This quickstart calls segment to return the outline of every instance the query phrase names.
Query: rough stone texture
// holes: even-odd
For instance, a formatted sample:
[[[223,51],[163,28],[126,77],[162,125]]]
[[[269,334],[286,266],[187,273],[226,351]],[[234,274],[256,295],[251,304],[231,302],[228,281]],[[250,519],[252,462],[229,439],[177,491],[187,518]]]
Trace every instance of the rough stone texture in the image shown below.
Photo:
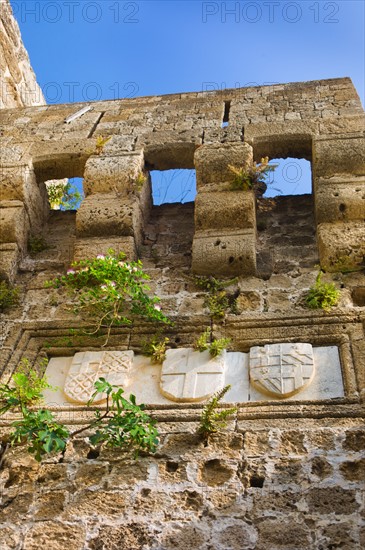
[[[283,400],[240,403],[226,430],[204,441],[197,433],[202,404],[155,404],[150,411],[158,421],[161,442],[155,456],[142,455],[136,463],[128,453],[103,449],[99,453],[89,447],[86,438],[70,442],[65,453],[38,464],[20,447],[5,453],[0,473],[0,547],[27,550],[44,547],[90,550],[128,549],[157,550],[196,548],[203,550],[281,549],[286,550],[345,548],[360,550],[364,545],[364,470],[365,318],[363,255],[363,195],[362,138],[363,110],[351,81],[347,78],[213,92],[94,102],[92,111],[66,126],[63,119],[81,108],[83,104],[43,106],[0,110],[1,217],[4,230],[0,250],[0,276],[12,279],[20,288],[20,305],[0,315],[1,381],[7,383],[23,356],[33,364],[42,357],[58,358],[89,350],[101,351],[100,339],[78,332],[90,328],[72,314],[70,297],[61,290],[44,288],[44,282],[67,269],[72,260],[107,252],[110,247],[141,259],[150,278],[151,291],[161,297],[161,307],[175,322],[164,330],[171,347],[188,348],[211,321],[206,305],[207,293],[197,284],[191,269],[217,277],[238,275],[226,288],[229,306],[224,318],[213,321],[214,334],[231,338],[230,350],[248,353],[250,348],[283,342],[312,344],[314,350],[328,346],[338,347],[344,393],[335,398],[295,400],[295,396]],[[228,195],[229,165],[264,157],[303,157],[312,161],[314,195],[253,199],[252,195]],[[152,206],[148,170],[196,167],[199,191],[196,203]],[[49,212],[44,180],[86,175],[86,201],[78,212]],[[318,263],[337,272],[322,277],[341,290],[339,305],[329,312],[305,308],[304,295],[316,279]],[[156,333],[156,326],[140,320],[131,327],[112,330],[107,349],[140,353],[144,342]],[[92,412],[80,407],[57,408],[53,411],[74,430],[92,416]],[[43,235],[49,248],[33,256],[28,253],[26,243],[30,234]],[[13,417],[0,418],[1,439],[6,438]],[[101,152],[96,150],[96,135],[112,136]],[[221,128],[226,102],[230,101],[229,127]],[[142,169],[147,176],[141,190],[135,181]],[[333,363],[329,359],[324,368],[334,377]],[[347,262],[352,268],[342,273],[338,266]],[[132,221],[126,221],[127,202]],[[157,376],[151,365],[147,376]]]
[[[24,47],[21,37],[19,27],[13,15],[12,9],[9,0],[0,0],[0,72],[1,76],[0,83],[0,109],[37,105],[45,105],[45,100],[42,92],[36,81],[36,78],[31,66],[28,54]]]
[[[142,234],[150,212],[151,196],[148,182],[140,191],[136,182],[142,173],[153,169],[196,168],[198,195],[195,214],[196,232],[193,249],[193,271],[205,275],[209,269],[224,275],[256,275],[256,260],[255,209],[249,199],[227,191],[232,175],[229,166],[243,166],[266,155],[274,157],[303,157],[312,160],[315,222],[319,227],[324,223],[344,224],[357,221],[363,223],[364,166],[362,128],[364,117],[360,102],[350,80],[345,78],[208,93],[191,93],[94,103],[91,110],[70,124],[64,125],[64,119],[78,110],[83,104],[28,108],[21,111],[3,110],[1,117],[3,132],[1,140],[2,168],[1,200],[21,200],[32,215],[28,231],[36,232],[47,214],[44,180],[84,175],[84,188],[90,202],[85,202],[78,216],[79,238],[134,234],[137,251],[142,245]],[[340,242],[331,242],[322,237],[319,249],[320,261],[325,267],[330,249],[335,262],[341,258]],[[92,227],[95,201],[108,204],[101,213],[98,227]],[[125,214],[116,206],[119,201],[128,202],[133,210],[131,223],[125,223]],[[228,255],[213,247],[213,240],[223,235],[227,243]],[[226,102],[230,104],[229,127],[221,128]],[[98,134],[111,139],[101,148],[97,148],[95,138]],[[361,261],[361,250],[352,259],[359,266]],[[247,232],[236,241],[235,236],[241,228]],[[205,268],[207,254],[211,264]],[[18,238],[18,248],[24,249]]]
[[[2,502],[0,514],[2,548],[17,548],[21,539],[25,549],[48,547],[92,550],[129,549],[160,550],[193,548],[225,550],[254,550],[267,548],[293,550],[341,547],[360,550],[363,507],[361,476],[348,475],[349,463],[359,463],[357,450],[345,451],[341,445],[346,435],[357,429],[360,420],[347,421],[347,427],[337,425],[327,426],[329,419],[315,421],[287,419],[285,427],[267,427],[265,419],[246,422],[243,447],[242,434],[238,431],[214,436],[207,444],[195,435],[170,431],[168,422],[159,423],[162,432],[160,449],[156,456],[143,456],[136,462],[116,451],[103,452],[96,458],[87,458],[81,441],[75,442],[72,458],[60,463],[53,461],[40,465],[17,450],[12,450],[6,457],[2,471]],[[330,451],[317,443],[333,438],[335,445]]]
[[[209,275],[213,273],[218,276],[254,275],[256,271],[255,238],[255,233],[251,229],[230,231],[217,229],[212,231],[196,232],[192,247],[192,271],[199,275]]]
[[[318,226],[318,244],[321,260],[323,267],[331,271],[338,271],[338,266],[343,262],[347,263],[350,269],[363,264],[365,253],[365,226],[364,222],[349,222],[345,223],[323,223]]]
[[[365,210],[365,177],[359,177],[348,180],[337,178],[319,179],[317,183],[318,188],[316,192],[316,214],[318,223],[333,223],[339,221],[345,222],[354,221],[363,221]]]

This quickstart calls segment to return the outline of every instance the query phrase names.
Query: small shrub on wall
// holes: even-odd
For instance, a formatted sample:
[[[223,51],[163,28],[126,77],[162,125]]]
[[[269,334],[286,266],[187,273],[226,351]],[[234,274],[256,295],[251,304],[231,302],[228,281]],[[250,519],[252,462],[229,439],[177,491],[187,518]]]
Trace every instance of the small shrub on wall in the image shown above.
[[[99,255],[95,258],[88,260],[83,260],[73,263],[71,268],[62,276],[46,283],[50,287],[64,287],[68,289],[75,299],[74,313],[81,315],[85,320],[94,322],[94,329],[90,334],[97,334],[102,327],[107,328],[107,334],[104,346],[107,344],[112,327],[131,325],[133,316],[140,315],[151,321],[169,323],[168,319],[161,311],[158,296],[150,297],[147,293],[150,289],[146,282],[150,277],[143,271],[141,262],[126,262],[124,253],[115,253],[111,248],[106,255]]]

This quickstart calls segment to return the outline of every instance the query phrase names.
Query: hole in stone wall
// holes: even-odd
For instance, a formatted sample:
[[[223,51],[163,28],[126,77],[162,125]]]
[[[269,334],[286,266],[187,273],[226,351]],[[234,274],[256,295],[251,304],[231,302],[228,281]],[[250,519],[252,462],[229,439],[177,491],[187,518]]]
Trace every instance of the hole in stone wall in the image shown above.
[[[263,488],[264,482],[265,482],[265,478],[262,476],[257,475],[252,475],[249,482],[250,486],[250,487],[259,488]]]
[[[179,464],[175,462],[167,462],[166,465],[166,471],[172,473],[176,472],[178,470],[179,466]]]
[[[172,170],[165,170],[161,171],[153,170],[150,172],[152,185],[152,196],[154,205],[159,205],[169,203],[183,203],[195,201],[196,191],[196,174],[194,169],[174,169]]]
[[[83,186],[83,178],[77,177],[68,178],[49,180],[44,182],[46,187],[49,202],[51,210],[59,210],[63,211],[70,210],[78,210],[84,197]]]
[[[354,305],[361,307],[365,307],[365,287],[357,287],[352,290],[352,298]]]
[[[88,453],[87,455],[87,459],[91,460],[93,459],[97,459],[99,457],[100,453],[99,451],[95,449],[91,449]]]
[[[225,127],[227,127],[229,124],[229,118],[231,103],[231,101],[225,101],[224,104],[224,111],[222,124],[222,128]]]

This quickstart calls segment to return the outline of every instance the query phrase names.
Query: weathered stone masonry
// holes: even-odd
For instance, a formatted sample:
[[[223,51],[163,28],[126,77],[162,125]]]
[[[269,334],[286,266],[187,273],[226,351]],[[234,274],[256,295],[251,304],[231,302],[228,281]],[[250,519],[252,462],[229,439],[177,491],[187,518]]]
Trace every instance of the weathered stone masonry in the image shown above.
[[[73,357],[76,352],[100,349],[100,340],[69,334],[83,324],[66,309],[69,298],[58,291],[44,289],[44,281],[63,270],[71,261],[113,249],[126,251],[130,258],[140,257],[152,279],[152,290],[162,297],[162,307],[176,322],[166,333],[174,347],[189,347],[209,321],[203,294],[192,280],[192,273],[239,277],[229,290],[237,299],[237,310],[215,326],[215,333],[232,338],[231,350],[247,354],[252,347],[278,343],[308,343],[317,348],[335,346],[339,353],[343,385],[341,397],[326,399],[313,395],[307,399],[242,401],[227,430],[206,445],[196,434],[202,404],[148,404],[159,422],[162,443],[156,455],[143,457],[136,463],[120,452],[93,454],[85,440],[77,440],[64,455],[38,464],[17,448],[6,455],[1,471],[0,549],[71,548],[76,550],[123,549],[287,549],[359,549],[364,546],[364,453],[363,402],[365,391],[365,280],[361,268],[365,252],[364,113],[351,81],[346,78],[208,93],[193,93],[92,103],[90,111],[67,125],[64,120],[85,104],[32,107],[0,111],[1,137],[0,237],[1,277],[17,283],[22,289],[20,306],[1,317],[3,339],[1,362],[2,381],[7,381],[23,356],[34,362],[39,358]],[[312,162],[313,196],[255,199],[254,194],[229,191],[229,167],[266,156],[306,158]],[[140,171],[196,168],[198,193],[194,204],[152,206],[149,179],[140,192],[134,183]],[[77,212],[50,212],[43,181],[83,175],[86,198]],[[342,290],[340,304],[329,313],[304,308],[303,293],[314,283],[319,261]],[[143,343],[157,328],[144,323],[113,331],[107,349],[140,352]],[[69,405],[57,409],[62,420],[79,427],[92,412]],[[26,248],[29,235],[44,235],[50,248],[31,258]],[[112,137],[98,155],[95,146],[97,136]],[[340,275],[338,265],[345,259],[356,271]],[[11,418],[0,419],[2,431],[7,432]],[[335,365],[326,364],[330,382]]]
[[[147,169],[196,168],[198,193],[196,198],[192,266],[194,273],[225,275],[256,275],[256,220],[254,199],[248,194],[228,191],[229,165],[238,165],[266,154],[272,158],[292,156],[312,160],[313,190],[320,264],[330,270],[343,255],[359,265],[364,255],[364,159],[363,110],[349,78],[316,82],[241,89],[211,94],[197,93],[93,103],[92,110],[67,125],[64,119],[83,105],[64,105],[2,111],[1,177],[3,275],[12,278],[19,256],[24,253],[28,233],[40,231],[47,218],[46,196],[43,180],[84,175],[86,198],[77,214],[75,258],[81,257],[92,243],[100,245],[103,238],[111,238],[133,258],[142,243],[144,226],[149,218],[151,195],[147,185],[140,194],[133,183],[140,172]],[[96,135],[112,136],[100,155],[94,154]],[[229,126],[220,127],[229,104]]]
[[[44,281],[63,270],[75,258],[89,257],[112,247],[140,257],[152,279],[152,290],[162,297],[162,306],[177,321],[168,335],[173,346],[187,348],[209,322],[203,294],[191,279],[192,272],[240,277],[228,290],[236,300],[236,311],[215,327],[215,333],[232,337],[231,358],[278,343],[312,345],[316,358],[324,350],[332,350],[321,365],[321,376],[303,392],[283,400],[242,391],[242,383],[235,384],[233,395],[240,409],[226,431],[206,444],[196,435],[202,405],[146,400],[158,421],[162,440],[157,455],[143,457],[136,463],[120,452],[93,452],[83,438],[68,447],[66,454],[38,464],[19,448],[0,459],[0,550],[14,549],[63,548],[92,550],[175,549],[358,549],[364,547],[364,431],[363,427],[365,284],[362,271],[339,274],[341,264],[361,268],[364,252],[364,114],[350,79],[331,80],[200,94],[185,94],[90,104],[94,109],[68,125],[63,120],[85,105],[67,105],[1,111],[0,262],[0,275],[21,287],[21,304],[15,309],[1,316],[1,381],[7,381],[23,356],[33,363],[45,355],[55,365],[71,362],[76,352],[100,351],[100,341],[69,333],[82,325],[67,309],[68,296],[44,288]],[[265,156],[306,158],[312,162],[313,196],[255,199],[251,194],[228,191],[229,164],[241,164]],[[1,108],[43,104],[43,98],[32,71],[8,0],[0,2]],[[140,193],[133,182],[141,169],[196,168],[198,193],[195,204],[152,206],[149,181]],[[43,182],[50,179],[84,175],[86,198],[78,212],[50,212]],[[314,281],[319,261],[341,288],[341,302],[330,314],[304,309],[302,295]],[[131,330],[114,331],[107,347],[111,350],[133,349],[139,362],[142,343],[156,328],[142,323]],[[79,427],[92,412],[65,403],[57,412],[66,423]],[[158,388],[159,367],[143,363],[144,389]],[[50,248],[32,257],[27,251],[28,235],[44,236]],[[96,155],[96,136],[112,137],[103,150]],[[7,433],[12,417],[1,418],[1,434]]]
[[[9,0],[0,0],[0,109],[37,105],[45,105],[45,100],[42,91],[38,84],[33,70],[31,66],[28,54],[23,44],[18,24],[13,15],[11,6]]]

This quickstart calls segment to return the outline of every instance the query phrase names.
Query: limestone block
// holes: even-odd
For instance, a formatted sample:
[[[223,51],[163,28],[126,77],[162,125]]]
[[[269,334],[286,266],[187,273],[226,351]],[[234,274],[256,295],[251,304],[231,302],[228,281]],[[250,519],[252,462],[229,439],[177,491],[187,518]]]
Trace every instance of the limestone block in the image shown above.
[[[250,379],[252,384],[262,393],[278,398],[285,398],[296,394],[309,385],[313,379],[315,372],[312,345],[305,343],[287,344],[283,343],[281,344],[273,344],[262,347],[254,346],[250,351]]]
[[[365,175],[365,138],[361,137],[346,137],[341,136],[330,139],[316,139],[313,143],[313,165],[312,163],[313,174],[317,177],[329,177],[338,174],[349,174],[352,176],[360,176]]]
[[[30,223],[32,233],[36,234],[40,232],[42,227],[43,222],[48,211],[48,206],[45,189],[40,188],[36,180],[31,162],[27,164],[19,164],[11,166],[0,166],[0,200],[15,200],[24,202],[27,206],[28,219]]]
[[[0,201],[0,243],[19,243],[20,246],[24,247],[27,239],[27,227],[24,207],[22,201]]]
[[[230,182],[232,179],[232,173],[227,166],[231,165],[239,167],[252,163],[253,155],[252,147],[246,143],[224,144],[211,144],[203,145],[196,150],[194,157],[194,162],[196,169],[197,189],[201,189],[208,184],[217,184],[225,182]]]
[[[122,152],[131,152],[134,150],[135,140],[135,136],[127,135],[111,135],[110,138],[111,138],[105,145],[103,149],[103,154],[107,156],[118,156]],[[101,131],[102,136],[103,135]]]
[[[224,387],[225,357],[225,350],[216,358],[211,357],[208,350],[203,352],[195,351],[191,348],[184,348],[180,349],[171,349],[166,351],[166,358],[162,365],[160,386],[162,394],[173,401],[182,402],[189,402],[200,401],[208,398],[214,393]]]
[[[4,244],[0,244],[0,279],[5,279],[11,282],[14,280],[17,270],[18,262],[20,258],[20,254],[18,246],[16,243],[8,243]]]
[[[104,194],[92,195],[85,198],[76,216],[76,235],[79,237],[90,237],[116,235],[121,236],[135,236],[140,243],[141,239],[143,222],[138,199],[133,196],[128,199],[119,198],[115,193]]]
[[[224,276],[251,275],[255,275],[256,271],[256,265],[255,232],[249,229],[237,231],[207,232],[200,232],[196,233],[193,241],[192,254],[192,271],[197,274],[203,275]]]
[[[124,252],[128,261],[135,261],[137,257],[136,247],[134,237],[117,237],[113,238],[109,237],[107,238],[85,238],[77,239],[75,243],[74,254],[74,261],[78,261],[84,259],[89,259],[95,257],[99,254],[106,254],[109,249],[113,249],[116,253]]]
[[[146,162],[150,169],[165,170],[178,168],[182,168],[190,169],[194,168],[194,153],[197,148],[202,142],[202,132],[187,130],[185,131],[182,130],[178,131],[170,131],[150,132],[143,135],[138,138],[137,145],[143,147]]]
[[[95,390],[94,384],[100,377],[105,378],[111,385],[123,386],[127,384],[128,374],[131,369],[134,355],[133,351],[111,351],[95,352],[88,351],[76,353],[73,357],[65,383],[64,388],[64,394],[69,401],[78,403],[85,404],[90,400]],[[106,398],[106,394],[98,394],[95,399],[95,403],[103,402]]]
[[[345,222],[352,221],[361,221],[365,219],[365,177],[353,177],[347,181],[343,178],[327,178],[329,179],[320,178],[315,181],[315,197],[316,219],[318,224],[341,221]]]
[[[340,221],[344,222],[360,220],[364,220],[365,216],[365,177],[357,177],[345,182],[343,178],[327,178],[329,179],[319,178],[315,183],[315,193],[316,215],[317,223],[335,222]]]
[[[364,114],[358,114],[350,116],[350,115],[344,117],[338,117],[330,119],[320,119],[319,126],[319,135],[324,135],[326,134],[334,136],[334,134],[345,134],[354,133],[358,132],[360,128],[364,127],[365,122],[365,118]]]
[[[116,192],[126,195],[131,189],[132,184],[144,167],[144,162],[143,153],[141,151],[125,154],[121,154],[117,156],[93,156],[87,161],[84,174],[84,189],[86,196],[92,194]]]
[[[41,548],[51,548],[54,550],[63,550],[67,547],[71,548],[74,550],[81,550],[85,547],[86,531],[84,526],[79,524],[71,525],[55,521],[49,521],[45,522],[36,522],[27,532],[24,538],[23,545],[24,550],[38,550]],[[48,525],[45,528],[45,523]]]
[[[29,148],[28,144],[8,142],[10,141],[7,139],[0,139],[0,165],[10,165],[19,163],[25,153]]]
[[[195,226],[197,230],[207,230],[215,228],[220,229],[237,229],[256,228],[255,203],[254,193],[250,191],[226,191],[224,192],[218,192],[200,193],[196,196],[195,207]]]
[[[339,222],[335,223],[323,223],[318,226],[317,231],[317,237],[321,266],[327,270],[334,272],[338,270],[338,264],[346,263],[349,267],[353,267],[363,265],[363,261],[365,254],[365,224],[362,222],[354,222],[342,223]]]
[[[23,201],[26,195],[25,188],[26,183],[30,176],[30,167],[26,164],[16,164],[12,165],[0,165],[0,200],[18,200]]]
[[[259,159],[264,156],[269,156],[269,158],[283,158],[290,157],[311,159],[312,151],[312,140],[311,136],[318,133],[317,123],[312,120],[302,121],[268,122],[266,123],[250,124],[245,127],[245,141],[254,146],[255,154],[255,158]]]

